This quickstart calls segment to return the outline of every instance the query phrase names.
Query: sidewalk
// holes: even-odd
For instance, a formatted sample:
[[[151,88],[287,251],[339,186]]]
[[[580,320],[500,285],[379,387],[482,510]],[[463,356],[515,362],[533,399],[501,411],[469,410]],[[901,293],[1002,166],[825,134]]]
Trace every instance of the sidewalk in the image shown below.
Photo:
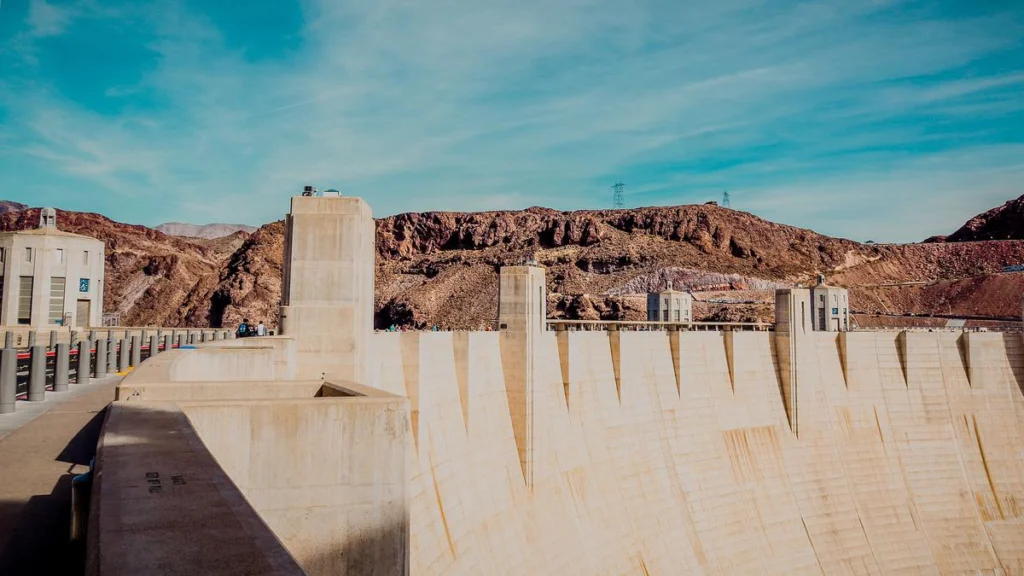
[[[0,415],[0,574],[80,574],[82,570],[81,550],[73,550],[69,542],[71,486],[72,477],[87,470],[90,459],[94,456],[106,406],[113,400],[115,387],[122,377],[112,376],[82,386],[71,384],[68,391],[59,393],[48,391],[44,402],[18,402],[15,414]]]

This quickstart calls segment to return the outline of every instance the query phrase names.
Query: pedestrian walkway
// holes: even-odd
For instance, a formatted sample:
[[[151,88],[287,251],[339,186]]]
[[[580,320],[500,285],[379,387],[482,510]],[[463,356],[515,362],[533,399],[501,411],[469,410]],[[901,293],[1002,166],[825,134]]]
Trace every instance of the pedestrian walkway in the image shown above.
[[[73,549],[70,543],[71,478],[87,470],[89,461],[94,456],[106,406],[114,399],[114,390],[121,377],[113,376],[81,385],[72,384],[67,392],[47,392],[44,402],[17,402],[16,413],[0,415],[0,574],[82,574],[83,549]]]

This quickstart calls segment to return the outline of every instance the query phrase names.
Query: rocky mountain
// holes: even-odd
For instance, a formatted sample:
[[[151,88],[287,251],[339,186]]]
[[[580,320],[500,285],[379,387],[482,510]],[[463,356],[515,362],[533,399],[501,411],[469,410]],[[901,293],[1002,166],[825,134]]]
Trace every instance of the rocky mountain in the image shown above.
[[[809,282],[819,272],[827,275],[829,282],[850,287],[854,308],[867,314],[905,311],[1004,315],[1019,307],[1005,298],[984,297],[988,293],[1021,294],[1024,275],[1002,275],[1003,266],[1024,262],[1024,241],[887,245],[861,244],[763,220],[750,214],[711,205],[563,212],[544,208],[480,213],[429,212],[400,214],[377,220],[376,323],[380,328],[394,323],[427,326],[434,323],[451,328],[479,328],[496,318],[499,267],[535,259],[547,267],[550,317],[589,319],[643,319],[646,313],[645,293],[669,285],[694,292],[697,319],[742,321],[771,320],[774,288]],[[57,227],[107,241],[106,309],[122,313],[122,325],[231,326],[244,317],[274,326],[280,298],[284,227],[281,221],[216,239],[172,236],[156,230],[114,222],[100,215],[59,211]],[[34,227],[38,221],[38,209],[0,214],[0,230]]]
[[[187,325],[187,297],[197,286],[211,277],[216,278],[223,264],[241,245],[244,239],[240,236],[213,241],[190,240],[174,237],[146,227],[115,222],[98,214],[57,210],[58,229],[99,238],[106,243],[106,278],[104,289],[104,312],[120,312],[122,325],[157,325],[174,326]],[[39,208],[0,214],[0,231],[35,228],[39,221]]]
[[[952,234],[946,237],[935,237],[928,240],[951,242],[990,240],[1024,239],[1024,196],[1022,196],[976,216],[967,221],[962,227]]]
[[[28,207],[27,205],[16,202],[10,201],[0,201],[0,214],[11,212],[15,212],[27,209]]]
[[[229,224],[217,223],[200,225],[176,222],[171,222],[157,225],[155,229],[168,235],[190,237],[206,239],[215,239],[232,235],[238,232],[243,232],[247,234],[254,232],[257,228],[252,226],[237,224]]]

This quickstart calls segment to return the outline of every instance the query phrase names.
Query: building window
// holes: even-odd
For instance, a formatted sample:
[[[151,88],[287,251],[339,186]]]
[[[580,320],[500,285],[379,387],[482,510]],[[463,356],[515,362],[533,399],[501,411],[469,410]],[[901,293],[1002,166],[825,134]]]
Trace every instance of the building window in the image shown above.
[[[60,264],[64,263],[64,249],[56,249],[56,259],[58,264]]]
[[[32,248],[26,248],[25,251],[25,261],[28,262],[32,262]]]
[[[31,324],[32,296],[34,285],[34,278],[31,276],[21,276],[19,280],[17,324]]]
[[[88,265],[89,263],[89,252],[84,250],[83,255],[83,265]]]
[[[50,285],[50,295],[48,324],[58,324],[62,321],[64,314],[64,304],[66,279],[63,277],[52,277]]]
[[[678,309],[674,311],[675,321],[678,322],[680,321],[680,309],[679,311]]]
[[[667,310],[663,310],[663,321],[667,322],[668,320],[669,322],[669,311]]]

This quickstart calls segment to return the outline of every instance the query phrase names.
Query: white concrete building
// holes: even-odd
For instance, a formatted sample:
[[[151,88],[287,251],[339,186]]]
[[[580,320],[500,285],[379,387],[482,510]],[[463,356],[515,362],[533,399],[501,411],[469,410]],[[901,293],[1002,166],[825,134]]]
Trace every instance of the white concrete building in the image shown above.
[[[824,284],[824,276],[819,274],[817,285],[811,287],[812,326],[814,331],[835,332],[844,332],[849,330],[849,297],[847,289]]]
[[[692,322],[692,297],[689,293],[673,290],[670,285],[667,290],[655,293],[649,293],[647,303],[648,321],[675,322]]]
[[[40,215],[40,224],[38,229],[0,233],[0,326],[26,326],[40,330],[51,329],[56,326],[88,327],[102,325],[105,243],[94,238],[57,230],[56,215],[52,208],[44,208]]]

